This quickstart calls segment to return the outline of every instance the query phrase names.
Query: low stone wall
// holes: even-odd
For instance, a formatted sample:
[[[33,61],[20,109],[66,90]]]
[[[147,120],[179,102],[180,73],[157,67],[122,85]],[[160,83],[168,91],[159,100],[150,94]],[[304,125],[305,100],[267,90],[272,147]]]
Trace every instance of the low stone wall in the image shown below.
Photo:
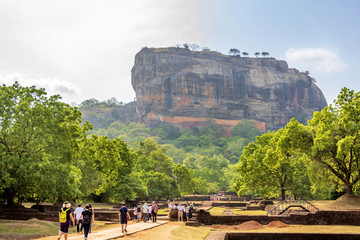
[[[250,203],[248,202],[213,202],[212,205],[212,207],[232,207],[230,208],[239,207],[244,207],[244,208]]]
[[[264,225],[268,224],[273,221],[281,221],[288,224],[315,225],[351,225],[360,226],[360,211],[320,211],[315,214],[298,215],[280,216],[273,216],[251,215],[211,215],[208,211],[200,210],[198,217],[198,221],[203,224],[207,225],[218,224],[233,225],[240,224],[244,222],[253,220],[258,222]]]
[[[242,233],[236,232],[238,233],[226,233],[224,240],[260,240],[295,240],[293,239],[300,240],[356,240],[360,239],[360,234],[341,234],[319,233]],[[215,240],[220,240],[219,238]]]
[[[40,212],[39,210],[35,209],[1,209],[0,212],[0,219],[24,220],[28,220],[34,218],[41,220],[54,221],[58,221],[59,219],[58,211]]]

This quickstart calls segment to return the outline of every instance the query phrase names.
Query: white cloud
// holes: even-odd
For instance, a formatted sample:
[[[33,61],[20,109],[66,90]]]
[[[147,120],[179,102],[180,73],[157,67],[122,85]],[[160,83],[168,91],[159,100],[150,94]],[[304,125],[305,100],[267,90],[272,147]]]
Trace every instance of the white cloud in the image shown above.
[[[17,81],[20,85],[25,86],[35,86],[38,88],[43,88],[47,91],[48,95],[51,95],[60,94],[61,96],[68,97],[75,95],[79,95],[82,91],[76,86],[73,83],[65,81],[61,81],[57,79],[39,79],[29,78],[22,75],[18,73],[14,73],[12,74],[6,75],[4,76],[0,76],[0,84],[4,84],[8,86],[11,85]]]
[[[331,74],[330,73],[340,72],[347,69],[347,65],[336,52],[330,50],[325,48],[310,48],[296,49],[290,48],[292,49],[288,49],[285,55],[285,60],[292,66],[301,70],[309,70],[310,72]]]
[[[195,0],[190,2],[186,0],[83,0],[76,1],[66,0],[30,0],[1,0],[0,6],[0,77],[15,72],[36,78],[55,79],[62,79],[80,86],[83,91],[79,96],[68,99],[78,102],[91,98],[102,100],[113,97],[126,102],[133,100],[135,95],[131,85],[131,69],[134,63],[135,54],[143,47],[160,47],[173,46],[178,43],[199,43],[203,36],[200,18],[199,9],[203,0]]]

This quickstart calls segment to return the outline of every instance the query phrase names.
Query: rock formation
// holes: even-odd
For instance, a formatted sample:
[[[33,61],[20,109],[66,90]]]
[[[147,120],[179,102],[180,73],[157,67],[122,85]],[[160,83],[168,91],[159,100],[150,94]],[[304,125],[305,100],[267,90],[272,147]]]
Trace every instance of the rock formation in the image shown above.
[[[258,128],[277,129],[286,125],[290,119],[294,117],[311,118],[314,111],[318,111],[327,105],[326,101],[321,91],[310,76],[295,69],[289,69],[286,62],[272,58],[253,58],[224,55],[220,53],[208,51],[197,52],[182,48],[144,48],[135,56],[135,64],[132,70],[132,85],[136,93],[137,103],[137,111],[141,120],[149,124],[159,122],[165,122],[181,126],[186,125],[190,126],[211,119],[224,126],[234,126],[243,119],[256,120]]]

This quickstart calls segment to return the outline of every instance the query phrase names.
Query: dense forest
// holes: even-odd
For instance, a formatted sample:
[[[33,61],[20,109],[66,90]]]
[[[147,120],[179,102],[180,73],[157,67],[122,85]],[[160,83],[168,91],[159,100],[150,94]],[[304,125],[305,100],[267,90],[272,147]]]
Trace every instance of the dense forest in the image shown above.
[[[207,194],[222,191],[232,191],[240,195],[260,196],[269,198],[290,195],[302,198],[325,199],[334,198],[343,193],[359,194],[360,152],[360,93],[344,88],[333,105],[326,107],[320,112],[315,112],[313,118],[305,124],[293,119],[282,129],[263,133],[253,126],[252,121],[243,121],[235,127],[231,136],[225,136],[224,131],[210,119],[201,127],[189,129],[180,129],[166,124],[151,128],[147,127],[137,122],[134,103],[124,104],[113,98],[103,102],[92,99],[84,101],[79,107],[72,107],[62,102],[60,95],[48,96],[44,90],[33,87],[23,87],[16,83],[11,86],[0,86],[0,200],[2,204],[14,205],[27,201],[41,202],[45,201],[80,200],[107,201],[116,202],[131,199],[153,199],[178,197],[189,194]]]

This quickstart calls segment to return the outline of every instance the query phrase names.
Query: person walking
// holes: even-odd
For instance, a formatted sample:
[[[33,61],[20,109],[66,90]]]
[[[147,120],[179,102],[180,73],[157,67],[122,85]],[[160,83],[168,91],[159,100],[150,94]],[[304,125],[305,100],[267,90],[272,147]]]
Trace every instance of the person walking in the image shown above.
[[[81,204],[78,204],[78,206],[74,211],[76,227],[77,227],[77,233],[83,232],[83,223],[82,218],[80,218],[81,215],[84,210],[85,212],[84,208],[81,207]],[[81,228],[80,226],[81,223]]]
[[[121,224],[122,228],[122,233],[127,233],[127,223],[130,218],[129,212],[127,208],[126,209],[126,205],[127,204],[123,203],[121,208],[119,210],[119,220]],[[125,228],[124,226],[125,224]]]
[[[89,229],[89,233],[91,233],[91,231],[92,225],[95,220],[95,214],[94,209],[93,209],[91,204],[89,202],[88,207],[89,205],[89,209],[92,213],[92,221],[90,223]]]
[[[152,205],[149,205],[148,208],[149,208],[148,217],[148,221],[152,220],[151,219],[152,207]]]
[[[143,205],[142,209],[143,219],[144,222],[147,222],[148,217],[149,207],[148,208],[146,201]]]
[[[138,215],[137,206],[135,206],[133,210],[134,215],[134,219],[133,222],[138,222]]]
[[[70,210],[71,204],[67,201],[63,203],[63,207],[60,209],[59,216],[60,228],[58,240],[60,240],[63,234],[65,239],[66,240],[67,240],[68,236],[68,232],[71,222],[75,225],[74,219],[72,214],[71,213],[71,208]]]
[[[183,208],[182,203],[179,203],[179,206],[177,207],[178,211],[178,221],[180,221],[180,218],[182,222],[183,220],[183,216],[184,206]]]
[[[168,205],[168,209],[169,213],[168,216],[170,218],[171,217],[172,207],[172,202],[171,204],[170,200],[167,201]]]
[[[186,216],[186,220],[189,221],[190,217],[190,210],[191,212],[190,208],[190,204],[187,203],[185,209]]]
[[[84,229],[84,234],[85,240],[87,240],[88,235],[90,230],[91,223],[93,222],[93,214],[91,210],[89,205],[87,205],[86,204],[85,209],[80,216],[80,218],[82,218]]]
[[[138,221],[140,222],[142,218],[142,207],[140,202],[137,207],[138,217]]]
[[[157,205],[155,201],[152,202],[152,206],[151,210],[152,208],[152,214],[151,212],[152,216],[152,222],[156,222],[157,220],[158,205]]]

